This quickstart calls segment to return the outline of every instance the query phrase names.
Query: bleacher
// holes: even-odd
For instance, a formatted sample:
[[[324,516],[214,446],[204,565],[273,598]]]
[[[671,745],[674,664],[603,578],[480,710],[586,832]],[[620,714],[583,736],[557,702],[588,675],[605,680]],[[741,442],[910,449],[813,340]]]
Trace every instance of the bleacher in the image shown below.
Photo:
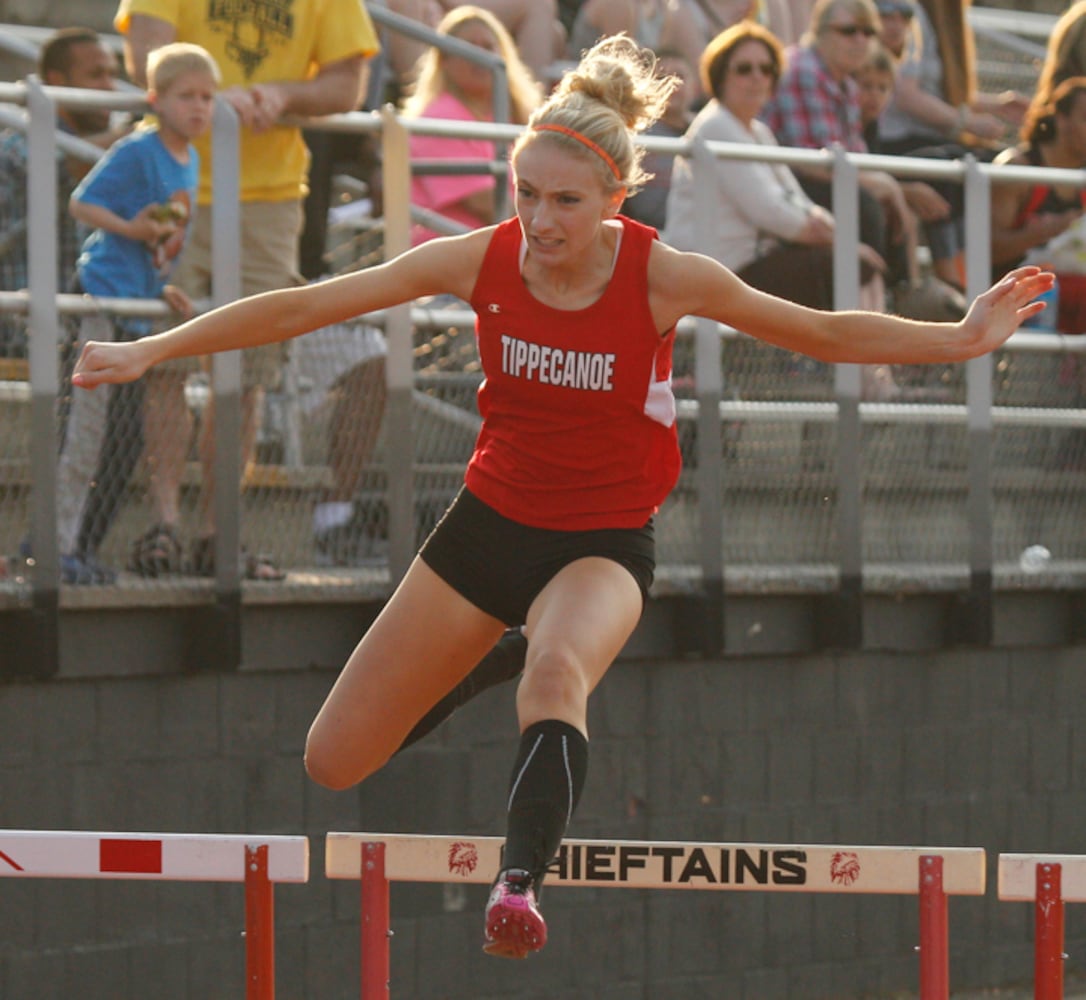
[[[702,488],[707,462],[715,463],[723,489],[725,531],[719,564],[755,577],[759,567],[818,566],[834,570],[842,537],[834,499],[843,489],[836,418],[841,404],[833,370],[721,330],[723,385],[719,449],[703,438],[698,387],[696,337],[687,328],[676,353],[676,385],[683,404],[682,438],[687,467],[681,487],[659,515],[661,587],[704,571]],[[863,554],[872,578],[886,565],[920,567],[916,575],[934,577],[936,566],[968,567],[970,552],[968,513],[972,442],[967,429],[968,379],[963,365],[942,370],[918,369],[900,373],[910,395],[897,406],[863,405],[861,478],[855,484],[863,501]],[[991,438],[995,563],[1014,573],[1018,552],[1041,537],[1069,574],[1086,555],[1072,512],[1086,466],[1076,422],[1081,395],[1077,348],[1062,340],[1038,347],[1027,340],[995,357],[991,392],[998,412]],[[379,532],[387,530],[390,486],[401,473],[387,465],[403,441],[411,441],[414,511],[407,532],[412,547],[456,489],[477,426],[472,395],[480,377],[467,317],[433,317],[422,310],[410,339],[414,384],[407,437],[388,429],[359,490],[358,504]],[[330,570],[316,565],[310,539],[311,506],[328,486],[326,409],[303,406],[306,386],[290,378],[284,392],[271,399],[255,465],[243,471],[240,517],[242,539],[251,550],[273,552],[291,572],[288,587],[389,586],[388,550],[379,545],[361,565]],[[15,553],[32,526],[32,456],[39,448],[31,433],[29,368],[23,360],[0,361],[0,552]],[[993,82],[1022,79],[1038,46],[1038,22],[986,13],[982,67]],[[383,238],[388,218],[407,207],[391,205],[382,219],[343,213],[350,220],[331,230],[328,258],[347,268],[354,266],[360,240],[372,252],[371,236]],[[145,472],[131,484],[129,504],[106,543],[103,560],[123,568],[131,541],[149,522]],[[184,491],[186,525],[190,527],[200,480],[194,459],[187,470]],[[174,585],[121,574],[124,588],[160,590]],[[999,34],[1020,21],[1027,28],[1014,47],[998,46]],[[16,574],[0,586],[16,604],[26,599]],[[195,383],[189,396],[198,415],[206,389]]]

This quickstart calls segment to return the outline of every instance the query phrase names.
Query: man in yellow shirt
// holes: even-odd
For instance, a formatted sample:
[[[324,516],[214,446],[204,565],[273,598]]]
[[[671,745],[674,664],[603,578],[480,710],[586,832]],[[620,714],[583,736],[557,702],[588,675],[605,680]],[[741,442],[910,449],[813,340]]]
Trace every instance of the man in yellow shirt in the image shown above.
[[[222,94],[234,108],[242,125],[240,193],[241,200],[242,290],[243,296],[301,283],[298,265],[298,239],[302,225],[309,156],[299,128],[278,124],[284,115],[308,117],[356,110],[366,87],[366,60],[379,49],[376,33],[361,0],[264,0],[260,2],[209,0],[121,0],[113,24],[125,38],[125,62],[132,80],[145,85],[146,53],[172,40],[200,44],[211,53],[222,70]],[[155,493],[173,497],[172,505],[159,505],[161,521],[138,543],[150,548],[175,546],[186,437],[175,425],[159,442],[147,441]],[[205,298],[210,294],[210,138],[199,147],[201,171],[197,216],[174,280],[192,299]],[[279,385],[286,346],[272,345],[244,352],[243,367],[242,424],[243,462],[252,456],[265,391]],[[201,447],[204,481],[201,497],[200,534],[193,547],[193,567],[198,573],[213,574],[213,501],[211,413],[204,422]],[[185,370],[176,368],[163,372],[163,393],[182,393]],[[257,563],[248,567],[257,578],[281,576],[273,566]]]

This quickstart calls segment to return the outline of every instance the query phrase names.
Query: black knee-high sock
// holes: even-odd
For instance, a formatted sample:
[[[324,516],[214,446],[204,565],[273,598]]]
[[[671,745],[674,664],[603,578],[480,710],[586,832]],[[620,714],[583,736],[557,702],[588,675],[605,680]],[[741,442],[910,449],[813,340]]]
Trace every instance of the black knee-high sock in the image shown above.
[[[557,852],[583,788],[587,770],[588,741],[576,728],[558,720],[546,720],[529,726],[523,733],[511,780],[506,841],[502,869],[518,868],[530,872],[538,882]]]

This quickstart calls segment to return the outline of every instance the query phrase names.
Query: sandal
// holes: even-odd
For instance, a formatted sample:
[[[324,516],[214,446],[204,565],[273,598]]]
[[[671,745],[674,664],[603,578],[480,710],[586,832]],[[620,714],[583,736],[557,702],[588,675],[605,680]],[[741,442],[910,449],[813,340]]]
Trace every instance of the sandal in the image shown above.
[[[271,556],[267,554],[250,555],[243,549],[241,554],[242,558],[242,574],[244,579],[252,581],[275,582],[285,579],[287,572],[277,565]],[[215,574],[215,536],[197,538],[192,545],[191,558],[193,572],[197,575],[212,578]]]
[[[173,527],[164,523],[158,523],[133,543],[128,569],[142,577],[151,578],[181,574],[184,570],[183,547]]]

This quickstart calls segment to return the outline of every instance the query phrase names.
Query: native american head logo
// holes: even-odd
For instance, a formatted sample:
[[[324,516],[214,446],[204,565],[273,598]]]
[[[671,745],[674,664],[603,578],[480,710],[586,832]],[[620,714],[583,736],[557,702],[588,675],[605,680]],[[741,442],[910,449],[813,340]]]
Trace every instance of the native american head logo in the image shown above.
[[[830,867],[830,875],[832,883],[848,886],[853,885],[858,879],[860,875],[860,860],[854,852],[838,851],[832,855]]]
[[[462,842],[456,841],[449,846],[448,865],[450,872],[466,877],[475,871],[478,863],[478,854],[476,846],[469,842]]]

